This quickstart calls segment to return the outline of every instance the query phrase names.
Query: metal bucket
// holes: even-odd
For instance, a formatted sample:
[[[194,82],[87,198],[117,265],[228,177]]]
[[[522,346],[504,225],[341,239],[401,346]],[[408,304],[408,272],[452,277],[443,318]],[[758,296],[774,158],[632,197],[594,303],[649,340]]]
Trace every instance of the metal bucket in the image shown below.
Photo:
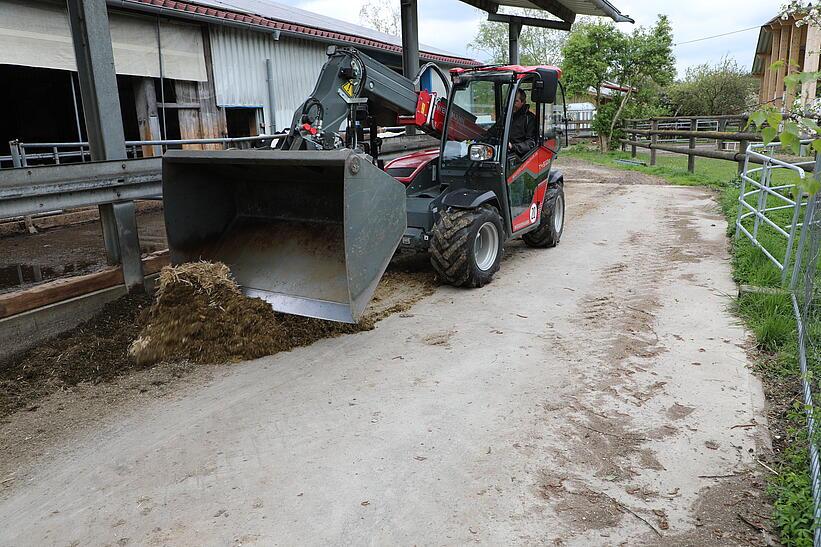
[[[169,151],[163,158],[163,194],[165,222],[172,263],[206,260],[226,262],[245,294],[267,300],[276,311],[343,322],[356,322],[364,311],[406,228],[404,186],[352,150],[316,151],[246,150],[242,151]]]

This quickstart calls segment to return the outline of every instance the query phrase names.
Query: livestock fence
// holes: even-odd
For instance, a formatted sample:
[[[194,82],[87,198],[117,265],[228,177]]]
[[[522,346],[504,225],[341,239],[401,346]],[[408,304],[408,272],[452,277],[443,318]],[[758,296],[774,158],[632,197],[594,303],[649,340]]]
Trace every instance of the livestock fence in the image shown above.
[[[821,470],[819,466],[818,434],[814,408],[817,397],[817,379],[821,371],[821,191],[811,196],[797,189],[796,182],[810,176],[821,178],[821,154],[813,161],[786,162],[776,158],[780,144],[752,145],[746,151],[739,198],[739,213],[736,223],[736,238],[747,237],[781,272],[782,286],[788,290],[797,325],[798,364],[801,375],[801,396],[805,411],[809,453],[809,462],[814,512],[814,547],[821,547]]]
[[[798,342],[798,355],[802,381],[802,398],[806,414],[810,456],[811,481],[814,505],[814,546],[821,547],[821,471],[819,467],[819,457],[814,407],[814,400],[817,393],[813,390],[817,383],[817,376],[821,368],[821,271],[818,266],[821,259],[821,191],[808,199],[804,218],[803,227],[796,251],[796,260],[791,282],[791,300],[797,322]]]
[[[749,144],[762,141],[760,134],[746,131],[747,115],[728,115],[726,116],[660,117],[644,119],[624,119],[622,130],[627,134],[627,138],[619,139],[624,152],[629,146],[633,159],[637,154],[637,148],[644,148],[650,150],[650,165],[656,165],[658,151],[688,155],[688,172],[695,172],[695,158],[700,157],[731,161],[738,164],[738,172],[742,173],[745,162],[745,152]]]
[[[19,168],[37,165],[52,164],[57,165],[69,162],[84,162],[91,161],[89,142],[26,143],[19,140],[13,140],[9,142],[10,155],[0,156],[0,168],[5,167]],[[144,141],[126,141],[126,150],[128,158],[133,159],[154,156],[161,156],[166,149],[173,148],[191,147],[236,148],[249,148],[281,137],[281,134],[244,137],[201,139],[156,140]]]
[[[16,168],[40,165],[59,165],[65,163],[92,161],[88,142],[44,142],[30,143],[15,139],[8,142],[10,155],[0,155],[0,168]],[[125,141],[127,158],[132,159],[160,156],[167,150],[184,148],[237,149],[257,148],[269,146],[272,142],[284,138],[287,132],[243,137],[229,137],[201,139],[151,140]],[[417,144],[431,144],[426,142],[415,142],[421,139],[406,138],[402,139],[385,138],[382,150],[385,154],[403,150],[412,150],[418,148]],[[383,127],[379,136],[390,137],[404,137],[405,126]],[[369,129],[365,128],[364,134],[369,135]]]

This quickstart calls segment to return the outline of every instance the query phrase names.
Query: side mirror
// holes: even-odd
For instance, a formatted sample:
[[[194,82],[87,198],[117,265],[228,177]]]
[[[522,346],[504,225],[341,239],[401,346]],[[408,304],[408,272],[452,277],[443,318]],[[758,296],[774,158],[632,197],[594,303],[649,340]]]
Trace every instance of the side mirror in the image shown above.
[[[554,103],[556,98],[559,79],[556,71],[541,68],[536,70],[538,77],[534,84],[531,97],[534,102],[541,103]]]

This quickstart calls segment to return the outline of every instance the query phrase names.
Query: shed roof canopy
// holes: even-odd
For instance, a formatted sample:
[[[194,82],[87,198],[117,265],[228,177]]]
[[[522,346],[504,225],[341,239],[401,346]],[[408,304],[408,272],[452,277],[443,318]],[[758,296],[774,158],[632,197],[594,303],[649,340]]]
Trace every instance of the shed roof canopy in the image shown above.
[[[755,76],[764,76],[767,63],[767,57],[771,54],[774,31],[783,26],[795,26],[799,17],[791,16],[784,18],[780,16],[776,16],[761,27],[756,47],[751,74]]]
[[[546,11],[568,23],[572,23],[577,15],[586,15],[612,18],[616,22],[627,22],[634,23],[635,21],[627,15],[623,15],[616,7],[607,0],[461,0],[466,3],[490,13],[497,13],[500,7],[526,8]]]
[[[373,40],[401,46],[401,37],[391,35],[363,26],[336,19],[320,14],[277,2],[273,0],[189,0],[197,4],[253,14],[277,20],[309,27],[364,37]],[[422,51],[457,58],[462,57],[457,54],[427,45],[422,44],[420,48]]]

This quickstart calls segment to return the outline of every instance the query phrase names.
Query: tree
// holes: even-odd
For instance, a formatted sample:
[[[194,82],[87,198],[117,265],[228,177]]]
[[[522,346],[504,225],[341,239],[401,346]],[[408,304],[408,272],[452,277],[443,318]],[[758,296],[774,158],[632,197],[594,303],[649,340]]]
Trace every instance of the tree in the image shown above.
[[[629,90],[624,95],[610,125],[607,135],[607,142],[602,142],[603,149],[609,148],[615,128],[634,90],[642,86],[662,86],[671,84],[675,75],[675,58],[672,51],[673,39],[672,29],[668,17],[659,14],[655,25],[649,28],[641,27],[636,28],[633,33],[616,43],[616,63],[615,70],[617,81]]]
[[[592,129],[600,135],[606,135],[612,130],[607,143],[617,143],[619,139],[627,137],[622,128],[613,122],[620,107],[622,108],[620,115],[622,119],[626,118],[641,119],[670,115],[669,106],[663,101],[662,87],[649,82],[631,93],[631,98],[622,105],[626,92],[614,96],[612,101],[604,103],[599,107],[591,124]]]
[[[617,82],[629,90],[619,97],[618,105],[610,120],[610,124],[599,132],[602,152],[608,149],[617,124],[636,90],[643,86],[667,85],[673,81],[675,70],[675,61],[672,51],[672,29],[666,16],[660,15],[653,27],[639,27],[628,35],[621,32],[610,22],[583,22],[575,27],[563,49],[564,59],[563,66],[569,94],[584,93],[591,88],[595,89],[597,112],[601,106],[601,90],[604,83],[610,81]]]
[[[395,36],[399,36],[401,32],[401,22],[399,4],[397,0],[366,0],[359,12],[360,21],[365,25],[370,27],[380,32]]]
[[[591,21],[580,21],[574,27],[562,49],[562,59],[563,78],[568,94],[573,95],[581,93],[587,93],[591,87],[595,90],[596,97],[595,102],[597,109],[601,104],[601,90],[603,84],[614,79],[615,75],[614,69],[617,51],[623,36],[611,22]]]
[[[688,68],[684,80],[674,84],[668,89],[669,99],[677,115],[693,116],[704,115],[723,115],[742,114],[754,106],[756,101],[755,92],[759,83],[733,59],[726,57],[714,65],[703,64]]]
[[[561,61],[561,53],[562,47],[567,37],[567,32],[551,29],[523,26],[519,38],[520,63],[524,65],[553,64],[558,65]],[[495,22],[483,21],[480,25],[478,32],[469,46],[472,50],[487,53],[490,63],[499,64],[508,63],[509,47],[509,39],[508,24]],[[510,14],[533,17],[539,17],[537,10],[517,9]]]

